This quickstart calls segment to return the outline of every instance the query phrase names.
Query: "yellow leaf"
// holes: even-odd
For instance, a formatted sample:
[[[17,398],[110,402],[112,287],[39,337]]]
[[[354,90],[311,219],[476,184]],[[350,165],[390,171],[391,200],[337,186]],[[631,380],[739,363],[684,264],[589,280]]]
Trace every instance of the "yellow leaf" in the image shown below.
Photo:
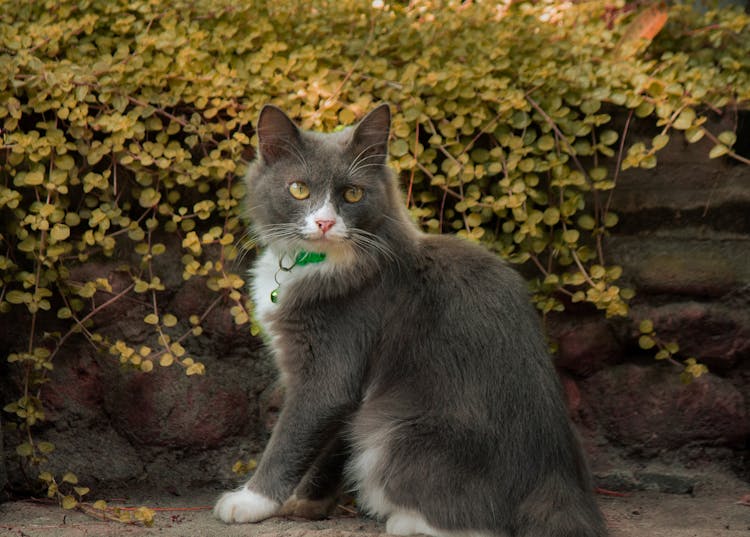
[[[172,327],[176,325],[177,323],[177,318],[172,314],[165,314],[162,319],[164,326],[168,327]]]
[[[78,479],[76,475],[70,472],[67,472],[63,477],[61,481],[66,482],[74,485],[78,483]]]
[[[653,324],[651,320],[647,319],[644,320],[639,323],[639,331],[643,334],[648,334],[653,332],[654,330]]]
[[[187,368],[186,373],[188,376],[195,375],[201,375],[205,374],[205,367],[203,364],[199,363],[194,363]]]
[[[99,501],[94,502],[93,507],[98,510],[104,510],[108,507],[106,501],[102,500],[97,500]]]
[[[58,223],[53,226],[53,227],[50,233],[51,238],[55,241],[62,241],[66,239],[70,236],[70,229],[67,225]]]
[[[158,324],[159,320],[158,316],[154,313],[150,313],[143,318],[144,322],[148,324],[154,325]]]
[[[78,505],[78,502],[73,496],[67,495],[62,500],[61,504],[63,508],[68,510],[73,509]]]

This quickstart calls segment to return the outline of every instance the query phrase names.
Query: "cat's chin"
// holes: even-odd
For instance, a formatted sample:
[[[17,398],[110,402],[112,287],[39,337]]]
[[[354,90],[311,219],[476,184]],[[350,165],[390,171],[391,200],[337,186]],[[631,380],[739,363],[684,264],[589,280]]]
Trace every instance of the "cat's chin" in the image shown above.
[[[324,253],[333,260],[342,260],[347,259],[353,255],[353,250],[351,246],[345,239],[337,238],[327,238],[310,238],[303,241],[302,246],[304,250],[312,252]]]

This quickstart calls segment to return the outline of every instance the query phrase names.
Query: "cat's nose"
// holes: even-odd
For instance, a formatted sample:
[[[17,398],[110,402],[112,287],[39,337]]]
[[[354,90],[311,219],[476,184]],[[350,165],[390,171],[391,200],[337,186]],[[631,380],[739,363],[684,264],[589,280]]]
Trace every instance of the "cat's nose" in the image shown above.
[[[319,228],[324,234],[329,230],[335,225],[335,221],[333,220],[315,220],[316,223]]]

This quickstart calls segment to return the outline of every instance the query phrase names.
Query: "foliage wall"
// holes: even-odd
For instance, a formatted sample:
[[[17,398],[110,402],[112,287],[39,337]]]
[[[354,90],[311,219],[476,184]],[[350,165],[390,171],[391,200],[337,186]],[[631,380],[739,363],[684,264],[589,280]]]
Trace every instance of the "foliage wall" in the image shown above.
[[[618,220],[608,203],[621,171],[634,167],[652,168],[671,136],[683,136],[691,143],[708,136],[714,145],[707,158],[731,158],[749,164],[735,149],[736,133],[708,131],[704,126],[709,115],[733,116],[750,102],[750,17],[735,9],[693,11],[689,6],[599,1],[564,3],[416,1],[405,3],[346,1],[240,1],[76,0],[19,2],[3,0],[0,4],[0,125],[0,315],[28,319],[17,347],[1,357],[18,366],[27,384],[5,407],[6,415],[24,431],[45,416],[37,392],[56,356],[71,337],[83,337],[125,365],[145,371],[177,364],[191,376],[206,370],[190,353],[192,339],[201,336],[203,321],[218,303],[231,303],[235,322],[250,329],[252,310],[237,263],[240,247],[253,248],[241,217],[243,164],[252,156],[253,122],[264,102],[278,103],[306,128],[326,130],[354,122],[379,101],[390,101],[395,115],[391,148],[393,165],[401,173],[411,213],[428,232],[457,232],[535,270],[534,297],[541,311],[559,310],[572,302],[588,302],[610,316],[627,314],[627,301],[635,291],[617,286],[622,269],[607,263],[603,240]],[[202,314],[182,319],[163,307],[167,268],[157,263],[169,244],[181,248],[182,279],[201,277],[216,296]],[[91,321],[113,303],[127,299],[150,305],[143,322],[153,329],[153,344],[139,346],[92,331]],[[122,261],[118,269],[127,284],[114,287],[107,278],[71,279],[71,268],[107,257]],[[642,344],[672,360],[679,348],[659,341],[648,321],[642,325]],[[18,453],[40,462],[53,447],[27,437]],[[630,141],[629,133],[639,122],[659,129],[648,143]],[[688,375],[701,373],[690,360],[683,365]]]

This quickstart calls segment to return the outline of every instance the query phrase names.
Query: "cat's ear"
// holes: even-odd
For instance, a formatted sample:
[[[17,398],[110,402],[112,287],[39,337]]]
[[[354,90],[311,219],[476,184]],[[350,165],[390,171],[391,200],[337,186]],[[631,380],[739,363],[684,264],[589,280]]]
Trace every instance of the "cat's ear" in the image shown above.
[[[358,160],[369,158],[368,163],[373,164],[377,162],[385,164],[387,160],[388,150],[388,142],[390,130],[391,116],[390,108],[388,104],[381,104],[362,119],[355,128],[350,144]]]
[[[298,128],[281,109],[272,105],[265,105],[261,110],[257,124],[256,131],[258,135],[258,147],[260,156],[265,164],[270,165],[285,156],[293,154],[297,151],[295,147],[300,141],[300,133]]]

